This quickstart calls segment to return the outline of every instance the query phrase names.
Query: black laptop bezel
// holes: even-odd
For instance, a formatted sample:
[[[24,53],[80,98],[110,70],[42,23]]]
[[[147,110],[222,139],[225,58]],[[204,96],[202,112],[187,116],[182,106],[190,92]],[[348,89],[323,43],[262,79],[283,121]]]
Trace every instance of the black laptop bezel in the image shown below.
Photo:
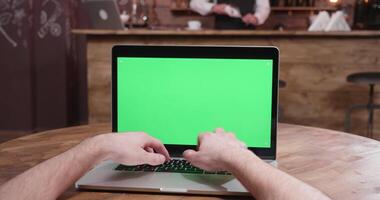
[[[272,87],[272,105],[271,128],[271,143],[270,148],[248,148],[261,158],[275,160],[276,158],[277,121],[278,89],[279,56],[279,50],[275,47],[234,46],[167,46],[145,45],[117,45],[112,48],[112,131],[117,133],[117,83],[117,57],[130,57],[175,58],[214,58],[247,59],[269,59],[273,60],[273,71],[272,84],[278,87]],[[181,156],[184,150],[189,149],[195,149],[196,145],[180,145],[164,144],[172,156]]]

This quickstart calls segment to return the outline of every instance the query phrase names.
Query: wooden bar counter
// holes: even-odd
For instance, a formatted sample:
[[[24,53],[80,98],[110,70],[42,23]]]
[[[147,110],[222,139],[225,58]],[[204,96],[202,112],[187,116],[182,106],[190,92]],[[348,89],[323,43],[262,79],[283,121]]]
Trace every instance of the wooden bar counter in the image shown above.
[[[87,39],[88,91],[89,123],[104,122],[109,122],[111,110],[111,47],[116,44],[158,44],[195,45],[240,45],[277,46],[280,50],[280,79],[287,81],[287,87],[280,90],[280,104],[283,109],[283,117],[280,121],[314,126],[338,130],[343,130],[345,110],[354,104],[365,104],[368,100],[368,86],[364,85],[360,86],[350,84],[346,82],[346,77],[349,73],[368,71],[380,71],[380,31],[325,32],[289,31],[232,31],[202,30],[198,31],[178,30],[143,30],[139,29],[118,31],[108,30],[92,30],[78,29],[71,32],[77,35],[85,35]],[[366,124],[367,116],[366,111],[358,111],[352,115],[353,125],[353,132],[363,135],[366,133]],[[375,117],[375,129],[374,134],[375,138],[380,138],[380,125],[380,112]],[[376,96],[378,97],[380,88],[376,88]]]

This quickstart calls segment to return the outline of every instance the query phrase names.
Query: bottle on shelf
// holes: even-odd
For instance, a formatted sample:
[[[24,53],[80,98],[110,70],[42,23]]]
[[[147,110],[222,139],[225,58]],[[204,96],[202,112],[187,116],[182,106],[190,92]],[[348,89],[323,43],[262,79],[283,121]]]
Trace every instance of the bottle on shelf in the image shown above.
[[[285,6],[290,7],[292,7],[297,5],[297,0],[285,0]]]
[[[145,0],[132,0],[130,3],[129,7],[130,13],[129,23],[129,28],[140,27],[147,27],[149,16],[148,18],[149,11],[148,6]]]
[[[369,2],[368,13],[368,17],[367,22],[368,28],[373,29],[380,29],[380,0],[372,0]]]
[[[149,14],[148,13],[149,18],[148,16],[149,20],[148,23],[150,27],[150,28],[154,29],[159,27],[160,25],[160,21],[157,14],[156,10],[157,6],[157,0],[153,0],[151,5],[150,6],[149,10],[148,8]]]
[[[356,0],[355,10],[354,17],[354,26],[355,28],[362,29],[366,28],[367,24],[368,14],[369,0]]]

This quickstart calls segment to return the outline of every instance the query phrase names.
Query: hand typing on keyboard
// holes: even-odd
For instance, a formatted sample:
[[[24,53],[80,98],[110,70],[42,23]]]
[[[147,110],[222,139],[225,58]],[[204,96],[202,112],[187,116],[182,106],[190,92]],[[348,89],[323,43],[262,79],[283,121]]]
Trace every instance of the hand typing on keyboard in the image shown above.
[[[96,138],[99,142],[99,143],[103,148],[106,155],[106,160],[110,159],[111,160],[128,165],[138,165],[142,164],[159,165],[170,159],[169,153],[161,142],[157,139],[152,137],[145,133],[139,132],[130,132],[125,134],[117,134],[113,133],[101,135]]]
[[[233,133],[226,133],[223,129],[219,128],[215,130],[215,133],[206,133],[199,135],[198,141],[199,141],[198,147],[199,145],[198,151],[190,150],[186,150],[183,155],[185,159],[189,161],[193,165],[209,171],[213,171],[228,170],[228,163],[233,157],[235,153],[239,154],[241,152],[248,151],[246,145],[242,142],[237,139]]]
[[[204,133],[199,136],[199,146],[198,151],[190,150],[186,150],[183,157],[187,160],[173,159],[157,166],[146,165],[132,166],[119,165],[115,170],[134,171],[163,172],[189,173],[200,174],[210,174],[229,175],[228,168],[226,164],[233,155],[231,153],[242,151],[247,151],[246,145],[242,142],[236,139],[235,135],[232,133],[225,133],[223,129],[216,129],[215,133]]]

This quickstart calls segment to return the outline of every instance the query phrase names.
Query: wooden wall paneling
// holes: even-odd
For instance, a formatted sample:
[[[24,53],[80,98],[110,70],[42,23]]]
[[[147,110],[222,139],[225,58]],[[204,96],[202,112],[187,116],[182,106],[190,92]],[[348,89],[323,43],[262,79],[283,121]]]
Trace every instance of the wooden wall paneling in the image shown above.
[[[280,91],[280,101],[283,108],[283,122],[294,123],[338,130],[343,130],[344,125],[345,113],[348,108],[354,104],[367,104],[368,89],[362,92],[337,92],[333,93],[329,92],[315,92],[311,91],[307,92],[300,92],[288,91]],[[354,112],[351,116],[352,132],[362,136],[366,135],[367,112],[363,110]],[[376,126],[374,131],[377,138],[380,138],[380,127]],[[375,119],[379,119],[380,113],[376,111]]]

